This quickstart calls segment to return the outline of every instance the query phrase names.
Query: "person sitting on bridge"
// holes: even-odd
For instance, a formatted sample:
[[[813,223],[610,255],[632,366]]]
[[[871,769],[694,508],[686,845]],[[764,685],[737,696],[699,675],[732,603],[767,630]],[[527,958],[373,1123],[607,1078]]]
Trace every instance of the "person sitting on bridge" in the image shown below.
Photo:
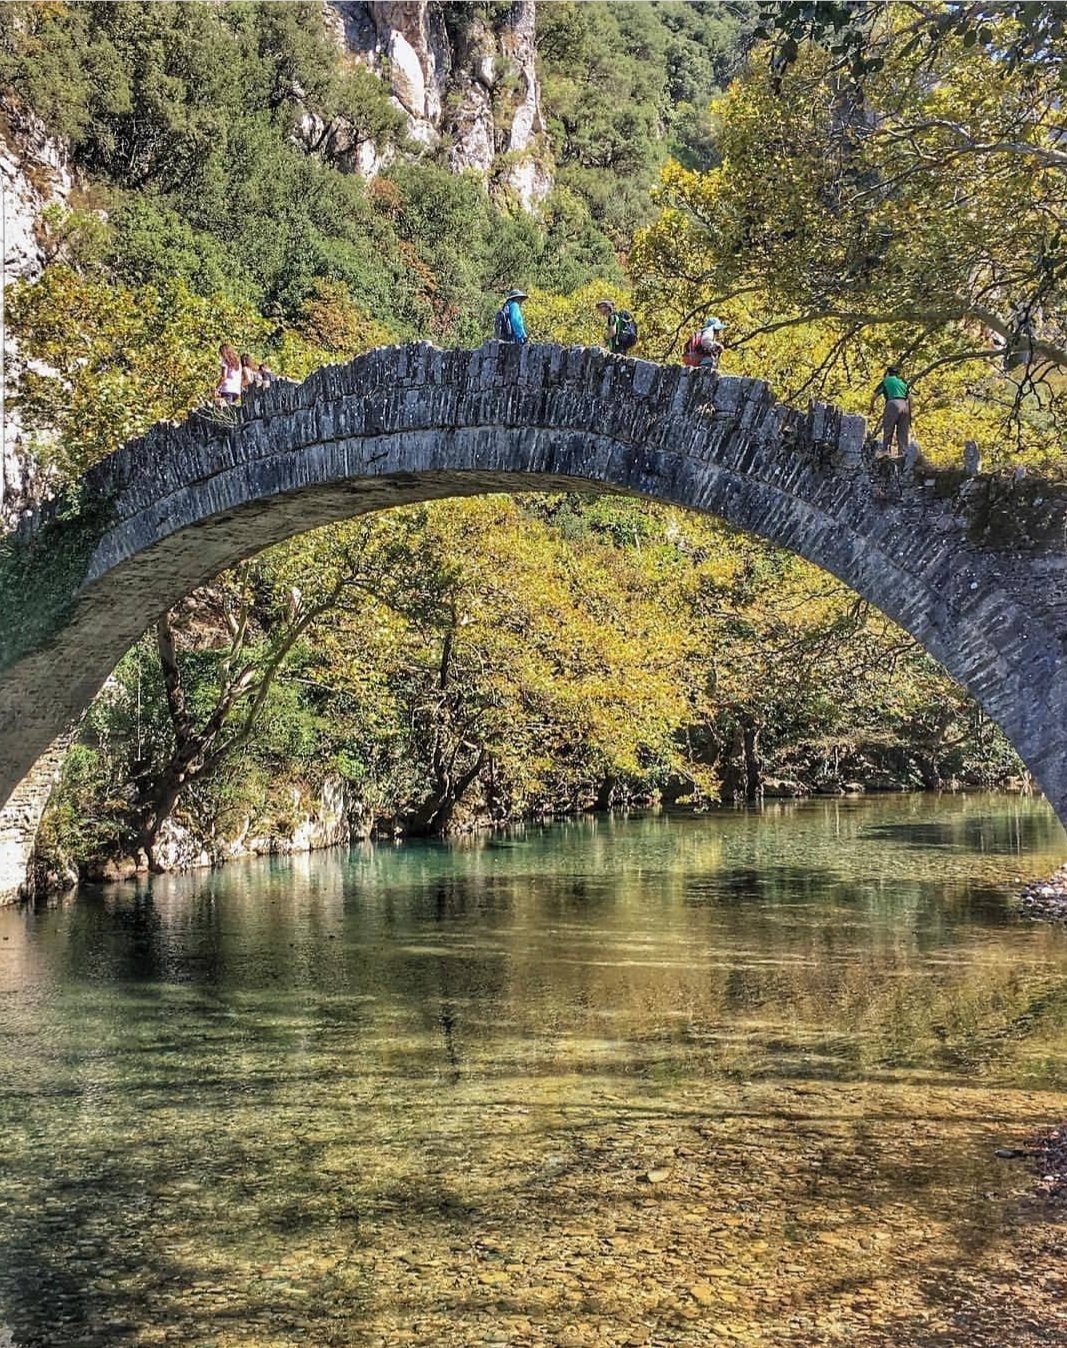
[[[900,454],[905,454],[909,445],[912,414],[910,390],[908,383],[901,377],[899,367],[889,366],[883,379],[873,392],[870,405],[870,415],[874,414],[879,394],[885,398],[881,454],[889,453],[895,431]]]
[[[612,354],[625,354],[636,344],[638,335],[636,321],[628,310],[618,309],[610,299],[603,299],[596,304],[596,311],[606,322],[605,345]]]
[[[528,338],[520,303],[528,298],[527,293],[514,288],[507,296],[496,316],[494,336],[497,340],[526,345]]]

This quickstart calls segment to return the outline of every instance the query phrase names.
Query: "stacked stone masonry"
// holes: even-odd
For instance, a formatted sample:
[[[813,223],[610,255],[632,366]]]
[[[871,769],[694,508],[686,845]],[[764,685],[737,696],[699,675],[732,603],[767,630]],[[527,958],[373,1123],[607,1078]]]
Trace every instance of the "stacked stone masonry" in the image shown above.
[[[385,348],[254,395],[239,410],[198,412],[181,426],[161,425],[94,468],[79,486],[76,513],[58,502],[4,542],[9,598],[0,621],[0,801],[0,837],[8,837],[0,895],[18,889],[36,825],[23,804],[43,754],[75,724],[118,660],[158,614],[230,565],[294,534],[361,513],[431,498],[515,490],[624,492],[708,512],[795,552],[838,577],[910,632],[1004,729],[1062,817],[1067,817],[1067,745],[1063,723],[1067,602],[1067,495],[1049,484],[886,467],[865,448],[865,420],[819,404],[804,413],[778,404],[765,383],[554,345],[511,346],[491,342],[476,351],[443,351],[426,344]]]

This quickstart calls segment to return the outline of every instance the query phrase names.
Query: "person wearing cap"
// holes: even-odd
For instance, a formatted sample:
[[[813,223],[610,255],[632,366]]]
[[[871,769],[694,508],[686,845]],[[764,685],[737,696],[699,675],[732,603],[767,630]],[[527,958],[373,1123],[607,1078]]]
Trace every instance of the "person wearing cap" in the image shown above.
[[[707,317],[700,329],[692,334],[687,343],[682,356],[683,364],[692,367],[701,367],[716,370],[725,348],[722,340],[725,324],[716,317]]]
[[[725,324],[717,317],[711,316],[706,319],[701,335],[701,344],[704,357],[700,364],[716,369],[725,348],[722,338],[725,331]]]
[[[596,313],[606,322],[604,344],[612,354],[626,355],[636,345],[638,338],[638,327],[633,314],[628,310],[618,308],[611,299],[601,299],[595,306]]]
[[[518,289],[512,289],[506,297],[498,318],[497,333],[498,339],[523,344],[527,343],[528,337],[520,304],[528,297],[526,293]]]
[[[881,453],[888,455],[895,432],[900,454],[906,453],[909,444],[912,415],[912,406],[909,384],[901,377],[899,366],[889,366],[882,380],[872,394],[869,412],[873,416],[878,397],[883,396],[885,400],[883,419],[883,433]]]
[[[606,322],[605,344],[610,353],[618,353],[624,350],[619,340],[619,314],[613,301],[609,299],[602,299],[595,306],[597,314]]]

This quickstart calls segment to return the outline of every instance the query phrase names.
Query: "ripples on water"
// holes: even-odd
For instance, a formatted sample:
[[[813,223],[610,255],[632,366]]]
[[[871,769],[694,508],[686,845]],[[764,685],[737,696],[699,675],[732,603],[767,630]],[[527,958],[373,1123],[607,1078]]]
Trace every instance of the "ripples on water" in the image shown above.
[[[37,1345],[536,1344],[600,1343],[945,1344],[1067,1343],[1066,1291],[1053,1223],[1025,1198],[1027,1166],[992,1155],[1067,1115],[1067,934],[1016,918],[1009,901],[1020,880],[1052,870],[1067,849],[1061,829],[1042,802],[978,796],[817,802],[695,817],[587,820],[438,846],[369,847],[83,892],[62,908],[0,913],[0,1344]]]

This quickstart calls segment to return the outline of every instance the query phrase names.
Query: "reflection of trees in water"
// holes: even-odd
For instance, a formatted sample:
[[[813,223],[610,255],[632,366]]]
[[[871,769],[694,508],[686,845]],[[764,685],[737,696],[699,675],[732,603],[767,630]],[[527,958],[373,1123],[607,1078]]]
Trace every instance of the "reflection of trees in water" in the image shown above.
[[[357,1320],[379,1273],[357,1260],[389,1224],[416,1247],[448,1252],[494,1228],[535,1247],[571,1216],[635,1205],[634,1162],[668,1143],[689,1150],[685,1203],[669,1217],[682,1230],[695,1194],[725,1212],[737,1193],[779,1239],[787,1213],[886,1222],[904,1201],[948,1224],[945,1258],[994,1222],[972,1210],[985,1173],[958,1170],[983,1116],[1028,1118],[1033,1104],[981,1086],[981,1080],[1060,1085],[1067,1055],[1067,943],[1056,931],[998,926],[972,903],[1002,859],[967,851],[989,803],[948,801],[924,821],[912,800],[858,805],[833,801],[760,813],[570,825],[463,848],[372,849],[180,877],[94,896],[20,926],[18,968],[33,971],[9,1016],[11,1088],[0,1099],[7,1163],[0,1177],[0,1312],[34,1348],[87,1338],[107,1315],[132,1326],[108,1331],[110,1343],[135,1342],[138,1323],[190,1324],[190,1343],[250,1319],[306,1318],[309,1304],[289,1280],[315,1289],[317,1317],[341,1295]],[[890,829],[914,821],[963,832],[965,850],[911,847]],[[306,1253],[341,1261],[331,1273],[236,1273]],[[877,1252],[878,1271],[908,1276],[915,1255]],[[227,1285],[225,1311],[189,1285]],[[1016,830],[1026,846],[1042,845],[1041,823]]]

